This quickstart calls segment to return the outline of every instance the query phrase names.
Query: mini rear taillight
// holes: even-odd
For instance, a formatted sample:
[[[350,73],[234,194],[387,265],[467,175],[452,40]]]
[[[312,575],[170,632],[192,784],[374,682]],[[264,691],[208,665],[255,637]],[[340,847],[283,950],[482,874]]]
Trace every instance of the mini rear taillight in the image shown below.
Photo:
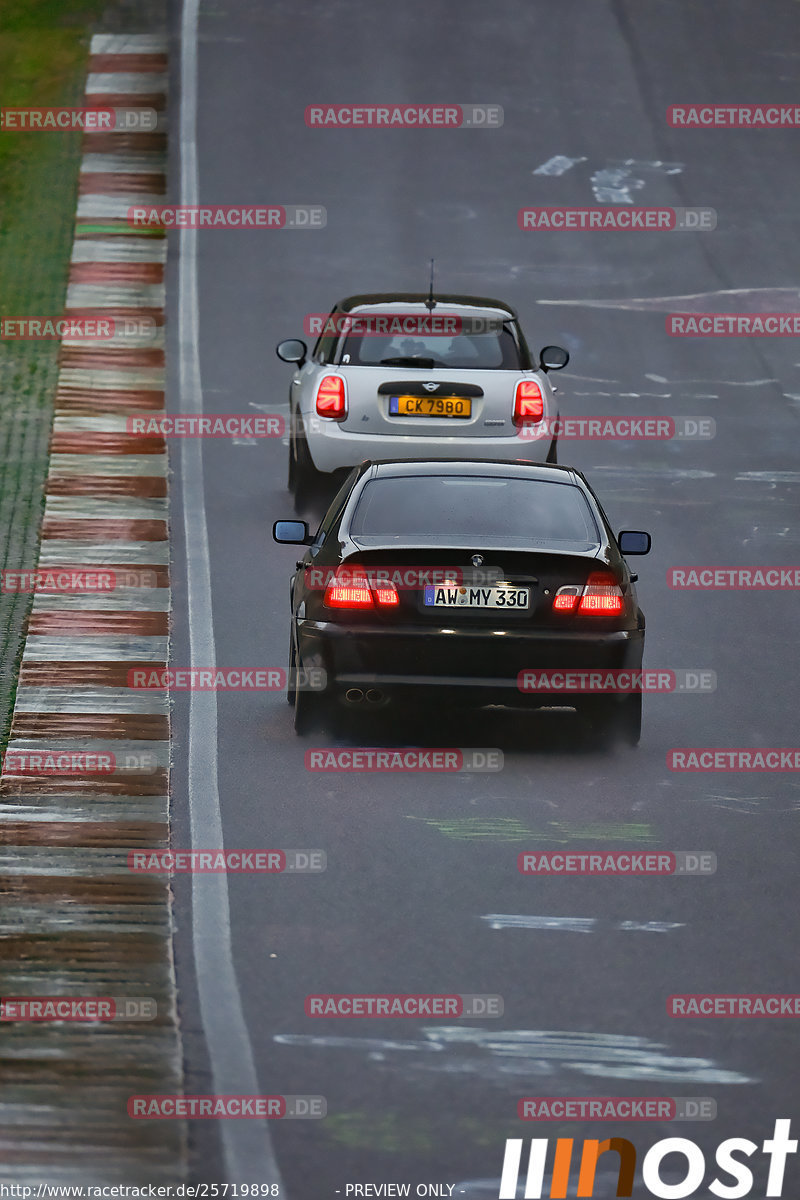
[[[544,408],[544,401],[541,389],[536,381],[528,380],[522,380],[516,385],[513,415],[513,424],[518,425],[538,422],[542,419]]]
[[[316,410],[318,415],[329,419],[340,420],[344,419],[347,414],[345,383],[342,377],[333,375],[323,376],[318,387],[316,401]]]
[[[338,568],[326,589],[323,601],[326,607],[348,609],[367,609],[375,607],[376,602],[379,607],[399,605],[399,596],[393,584],[371,585],[367,575],[363,568],[342,567]]]
[[[558,589],[553,602],[553,610],[560,612],[576,612],[581,615],[593,615],[610,616],[622,613],[624,606],[623,594],[614,576],[608,572],[596,572],[590,575],[585,585],[567,585]]]

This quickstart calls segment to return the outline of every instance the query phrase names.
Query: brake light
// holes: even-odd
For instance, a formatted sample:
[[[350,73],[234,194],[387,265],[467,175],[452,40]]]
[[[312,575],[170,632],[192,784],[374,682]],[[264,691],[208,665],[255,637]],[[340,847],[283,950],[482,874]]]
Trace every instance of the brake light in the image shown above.
[[[582,588],[570,585],[560,588],[554,597],[553,608],[556,611],[573,611],[577,606],[581,597]]]
[[[558,589],[553,602],[553,610],[560,612],[576,612],[581,615],[619,615],[625,606],[623,594],[614,576],[607,572],[594,572],[588,579],[585,585],[567,585]]]
[[[603,572],[590,574],[578,608],[579,613],[613,615],[621,612],[623,608],[623,595],[613,575]]]
[[[362,571],[350,569],[344,571],[340,568],[335,574],[327,586],[324,597],[324,603],[327,607],[336,608],[373,608],[373,600],[366,574]]]
[[[341,420],[347,416],[347,406],[344,379],[339,376],[329,375],[322,378],[317,391],[316,404],[316,410],[319,415],[330,419]]]
[[[542,419],[544,408],[544,400],[539,384],[531,380],[523,380],[517,383],[514,402],[513,423],[519,425],[538,422]]]
[[[327,587],[324,596],[324,605],[331,608],[354,609],[372,609],[376,603],[380,607],[399,605],[399,596],[393,584],[382,584],[371,587],[365,571],[361,568],[339,567]]]

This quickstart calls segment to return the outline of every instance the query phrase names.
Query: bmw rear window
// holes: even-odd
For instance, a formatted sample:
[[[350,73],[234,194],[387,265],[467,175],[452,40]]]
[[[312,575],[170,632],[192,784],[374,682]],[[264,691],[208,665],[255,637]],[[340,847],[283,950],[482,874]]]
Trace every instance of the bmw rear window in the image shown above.
[[[371,479],[363,488],[349,526],[350,536],[357,540],[384,539],[400,544],[431,540],[441,543],[502,546],[507,543],[520,546],[588,549],[600,543],[600,532],[586,497],[577,486],[546,480],[516,477],[409,475]]]

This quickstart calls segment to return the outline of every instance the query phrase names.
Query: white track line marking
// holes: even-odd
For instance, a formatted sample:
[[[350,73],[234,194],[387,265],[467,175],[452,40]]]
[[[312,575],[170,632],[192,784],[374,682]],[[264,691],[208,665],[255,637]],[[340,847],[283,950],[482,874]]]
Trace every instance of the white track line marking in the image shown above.
[[[130,54],[166,53],[168,46],[168,38],[161,34],[129,34],[97,34],[92,37],[90,47],[90,53],[94,55],[115,53]]]
[[[77,210],[77,217],[108,218],[120,218],[127,219],[129,209],[133,207],[142,207],[146,208],[162,206],[166,203],[165,195],[141,193],[120,196],[108,195],[100,193],[91,193],[81,196],[78,201]]]
[[[167,85],[167,77],[164,73],[142,72],[104,72],[89,74],[86,87],[86,95],[109,94],[129,95],[135,97],[141,94],[165,94]]]
[[[65,308],[108,307],[138,307],[163,309],[165,304],[165,284],[148,284],[134,283],[128,284],[115,282],[92,284],[68,284]],[[118,215],[124,216],[131,203],[129,199],[116,201],[121,211]],[[94,215],[88,213],[78,215]]]
[[[164,692],[153,690],[141,690],[85,685],[79,689],[53,686],[24,686],[17,689],[15,711],[41,713],[92,713],[100,711],[107,713],[166,715],[170,710],[169,700]]]
[[[45,508],[45,517],[63,519],[104,519],[147,520],[167,520],[167,497],[152,498],[140,498],[128,496],[101,499],[94,496],[51,496],[47,497]]]
[[[259,1085],[233,959],[227,879],[225,875],[192,875],[192,923],[194,956],[201,1016],[210,1062],[215,1094],[259,1094]],[[203,478],[202,439],[183,439],[181,446],[183,510],[191,666],[216,667],[209,553]],[[189,693],[188,781],[192,846],[214,850],[223,846],[217,770],[217,706],[215,693]],[[180,229],[179,282],[179,384],[181,411],[201,414],[203,407],[199,354],[199,327],[196,229]],[[198,76],[197,36],[199,0],[184,0],[182,15],[181,95],[180,100],[181,204],[198,204],[199,190],[196,135]],[[222,1121],[220,1129],[228,1181],[254,1180],[279,1186],[281,1196],[287,1199],[266,1120]]]
[[[167,541],[138,542],[109,540],[100,542],[77,539],[42,538],[39,564],[44,568],[53,565],[78,564],[84,567],[114,563],[126,564],[169,565],[169,550]],[[137,575],[141,576],[142,572],[137,570]]]
[[[108,238],[96,238],[74,241],[71,262],[128,262],[132,261],[147,262],[164,262],[166,258],[167,238],[137,237],[127,236],[122,237]]]
[[[80,170],[80,174],[109,173],[114,174],[165,173],[166,156],[159,151],[133,153],[122,151],[118,153],[90,153],[83,156]]]
[[[51,457],[50,478],[79,475],[100,476],[165,476],[168,468],[167,454],[139,455],[119,455],[54,453]]]
[[[62,661],[85,661],[118,663],[129,662],[166,662],[168,654],[168,638],[163,636],[92,634],[69,635],[62,633],[54,635],[28,635],[25,651],[25,662]]]

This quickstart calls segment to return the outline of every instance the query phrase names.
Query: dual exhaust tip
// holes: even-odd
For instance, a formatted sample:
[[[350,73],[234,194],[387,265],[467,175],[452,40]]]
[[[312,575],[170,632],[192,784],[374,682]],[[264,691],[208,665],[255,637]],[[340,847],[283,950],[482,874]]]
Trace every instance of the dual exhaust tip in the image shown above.
[[[354,705],[365,703],[369,705],[377,705],[382,703],[385,698],[383,692],[378,689],[372,688],[365,690],[353,687],[348,689],[345,694],[345,699],[349,704]]]

